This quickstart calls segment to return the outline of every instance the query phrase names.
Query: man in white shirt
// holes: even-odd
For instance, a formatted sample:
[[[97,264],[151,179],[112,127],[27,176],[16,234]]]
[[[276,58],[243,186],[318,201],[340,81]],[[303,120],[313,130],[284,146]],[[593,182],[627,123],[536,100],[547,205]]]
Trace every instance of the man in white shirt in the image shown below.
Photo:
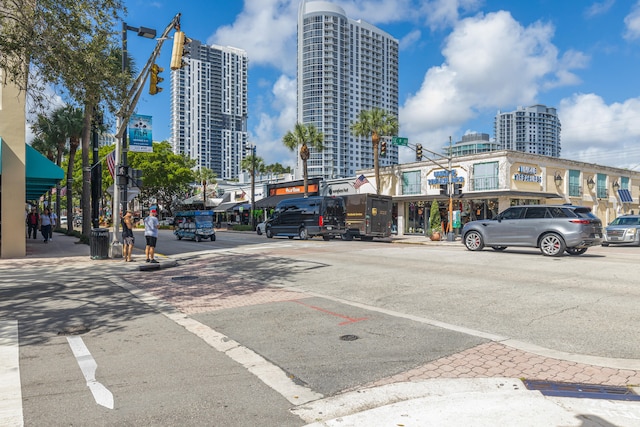
[[[158,263],[154,257],[155,252],[155,248],[157,241],[159,222],[157,218],[157,209],[151,209],[149,215],[144,219],[145,231],[146,246],[145,250],[146,258],[146,262],[153,263]]]

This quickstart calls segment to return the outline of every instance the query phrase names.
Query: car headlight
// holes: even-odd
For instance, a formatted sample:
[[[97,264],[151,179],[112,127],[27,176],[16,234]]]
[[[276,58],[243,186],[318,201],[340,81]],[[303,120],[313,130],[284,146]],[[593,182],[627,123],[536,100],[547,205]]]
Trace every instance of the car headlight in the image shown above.
[[[638,229],[636,228],[630,228],[628,229],[627,230],[627,234],[631,236],[635,236],[635,233],[636,235]]]

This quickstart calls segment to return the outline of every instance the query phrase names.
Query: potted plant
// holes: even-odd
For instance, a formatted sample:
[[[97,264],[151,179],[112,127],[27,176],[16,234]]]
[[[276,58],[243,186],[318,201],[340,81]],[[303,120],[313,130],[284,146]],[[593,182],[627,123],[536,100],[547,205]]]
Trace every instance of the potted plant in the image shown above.
[[[435,200],[433,200],[431,205],[429,222],[430,236],[431,240],[441,240],[442,224],[441,219],[438,202]]]

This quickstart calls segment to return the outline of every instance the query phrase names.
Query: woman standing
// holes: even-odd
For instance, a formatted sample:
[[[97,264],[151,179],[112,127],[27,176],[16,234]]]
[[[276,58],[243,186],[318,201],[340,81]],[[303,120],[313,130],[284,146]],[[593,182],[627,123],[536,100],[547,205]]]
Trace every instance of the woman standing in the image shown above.
[[[122,219],[122,227],[123,249],[123,255],[124,261],[128,262],[132,261],[131,255],[134,244],[133,223],[132,212],[129,210],[127,210],[125,215]]]
[[[42,235],[44,238],[44,243],[48,243],[51,233],[52,223],[50,210],[49,208],[45,208],[43,213],[40,217],[40,228]]]

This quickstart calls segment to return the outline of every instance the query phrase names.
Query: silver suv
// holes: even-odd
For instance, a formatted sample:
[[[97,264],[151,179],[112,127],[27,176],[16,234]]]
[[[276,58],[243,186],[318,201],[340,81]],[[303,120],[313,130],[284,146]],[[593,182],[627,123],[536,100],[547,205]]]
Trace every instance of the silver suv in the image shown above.
[[[601,246],[607,246],[610,244],[633,244],[640,247],[640,215],[625,215],[619,217],[614,220],[605,228],[604,239]]]
[[[568,205],[524,205],[510,207],[490,220],[477,220],[465,224],[462,230],[462,241],[469,250],[474,251],[482,250],[485,246],[489,246],[498,251],[505,250],[508,246],[529,247],[535,247],[540,249],[543,255],[550,256],[559,256],[566,252],[571,255],[579,255],[585,253],[588,247],[601,244],[603,235],[602,222],[596,216],[591,213],[591,209],[587,207]]]

